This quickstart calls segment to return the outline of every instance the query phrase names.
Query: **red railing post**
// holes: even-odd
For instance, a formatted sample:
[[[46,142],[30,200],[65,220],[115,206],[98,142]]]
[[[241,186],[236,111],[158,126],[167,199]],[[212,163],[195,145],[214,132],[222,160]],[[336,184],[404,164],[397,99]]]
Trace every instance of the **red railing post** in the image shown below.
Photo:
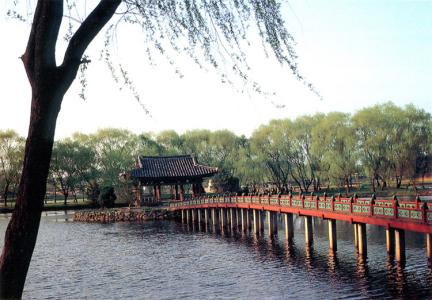
[[[416,202],[416,209],[421,209],[422,208],[421,205],[421,201],[419,195],[416,195],[416,200],[415,198]]]
[[[289,195],[289,206],[292,207],[292,193],[290,190]]]
[[[421,207],[422,214],[423,218],[423,222],[426,224],[428,223],[427,214],[428,207],[426,202],[423,202],[423,203]]]
[[[318,204],[319,200],[319,195],[317,195],[315,199],[315,209],[318,210],[319,208]]]
[[[399,204],[396,196],[395,194],[392,198],[393,204],[394,214],[394,218],[396,218],[397,220],[398,216],[398,210]]]
[[[330,203],[330,207],[331,211],[334,211],[334,203],[335,199],[334,194],[332,198],[331,196]],[[338,200],[340,197],[341,196],[338,196]]]
[[[301,202],[301,207],[304,208],[304,202],[305,198],[304,194],[300,194]]]
[[[278,206],[282,205],[280,203],[281,195],[279,192],[278,197]]]

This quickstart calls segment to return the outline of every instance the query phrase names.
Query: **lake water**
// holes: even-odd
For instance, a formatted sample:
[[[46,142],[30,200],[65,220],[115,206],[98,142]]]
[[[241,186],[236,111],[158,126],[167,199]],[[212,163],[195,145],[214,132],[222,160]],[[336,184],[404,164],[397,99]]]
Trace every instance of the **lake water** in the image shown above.
[[[407,261],[405,266],[400,266],[386,256],[384,229],[376,227],[368,227],[368,258],[364,260],[357,256],[353,246],[352,225],[338,221],[338,250],[336,256],[329,252],[327,238],[327,222],[314,218],[314,244],[312,248],[305,247],[302,217],[295,219],[295,232],[294,245],[287,245],[281,227],[278,236],[272,240],[266,235],[257,238],[252,234],[205,231],[172,221],[152,221],[140,224],[134,223],[96,224],[74,223],[61,212],[44,213],[41,223],[38,240],[28,274],[23,297],[27,299],[171,299],[175,298],[282,299],[320,299],[421,298],[432,298],[432,267],[427,263],[424,235],[407,233]],[[8,219],[3,215],[0,220],[1,245]]]

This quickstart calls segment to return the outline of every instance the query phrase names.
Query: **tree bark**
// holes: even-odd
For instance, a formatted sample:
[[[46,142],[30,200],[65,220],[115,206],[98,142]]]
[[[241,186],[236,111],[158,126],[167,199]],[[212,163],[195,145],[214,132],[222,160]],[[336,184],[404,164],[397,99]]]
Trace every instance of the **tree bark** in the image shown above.
[[[92,40],[113,15],[122,0],[102,0],[80,26],[69,42],[62,65],[57,67],[55,57],[55,48],[61,21],[63,17],[63,1],[39,0],[36,7],[31,31],[25,53],[22,58],[32,90],[32,96],[30,122],[24,157],[23,168],[19,186],[15,208],[6,231],[3,249],[0,259],[0,299],[21,298],[30,262],[36,242],[45,193],[57,118],[64,95],[75,78],[84,52]]]

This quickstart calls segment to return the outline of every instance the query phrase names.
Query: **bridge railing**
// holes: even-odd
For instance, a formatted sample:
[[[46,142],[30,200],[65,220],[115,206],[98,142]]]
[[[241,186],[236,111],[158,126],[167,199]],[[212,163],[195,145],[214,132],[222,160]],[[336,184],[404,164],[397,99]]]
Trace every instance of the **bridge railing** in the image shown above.
[[[330,211],[341,214],[359,215],[364,216],[395,219],[412,222],[432,224],[432,202],[423,202],[418,199],[415,201],[404,201],[399,202],[395,196],[392,200],[385,199],[363,198],[352,197],[350,198],[324,196],[306,195],[256,195],[241,196],[224,194],[215,196],[203,196],[181,201],[170,202],[170,207],[175,208],[201,205],[222,204],[232,204],[245,203],[255,205],[275,206],[296,208],[310,210]]]

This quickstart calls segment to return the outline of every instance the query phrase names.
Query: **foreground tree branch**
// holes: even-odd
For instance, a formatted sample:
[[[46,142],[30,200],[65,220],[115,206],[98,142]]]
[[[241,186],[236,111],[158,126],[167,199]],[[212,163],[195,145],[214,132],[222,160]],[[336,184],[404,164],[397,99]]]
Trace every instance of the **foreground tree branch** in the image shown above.
[[[6,232],[3,250],[0,259],[0,298],[20,298],[24,287],[25,280],[36,241],[39,226],[52,150],[57,118],[64,95],[76,76],[80,61],[84,51],[92,40],[113,15],[121,2],[110,0],[101,1],[73,37],[68,48],[65,61],[62,66],[57,68],[55,58],[55,48],[63,13],[63,1],[40,0],[37,4],[31,31],[25,53],[22,58],[32,90],[31,112],[29,129],[25,149],[23,169],[18,191],[16,205]]]
[[[108,48],[112,32],[120,22],[137,25],[142,28],[147,55],[150,61],[155,53],[163,57],[180,73],[176,67],[174,57],[179,53],[185,54],[201,67],[205,65],[212,67],[220,76],[221,81],[235,85],[231,78],[239,79],[242,85],[248,83],[253,92],[264,94],[259,84],[249,79],[248,72],[250,70],[243,47],[250,44],[248,38],[248,29],[254,26],[264,45],[268,46],[276,60],[286,65],[295,77],[307,85],[312,92],[316,92],[312,86],[305,81],[298,71],[293,39],[284,26],[280,1],[232,0],[194,0],[165,1],[161,0],[100,0],[92,12],[86,17],[73,34],[71,29],[66,36],[69,40],[63,62],[58,66],[56,62],[56,45],[63,16],[64,0],[38,0],[26,50],[22,58],[32,91],[32,98],[30,124],[26,143],[23,167],[15,209],[6,232],[4,247],[0,260],[0,298],[21,298],[26,276],[37,237],[52,149],[57,118],[64,95],[74,80],[83,58],[84,52],[95,37],[114,15],[121,2],[124,8],[115,25],[108,28],[103,57],[117,81]],[[119,67],[125,85],[129,85],[134,97],[140,99],[125,69]],[[79,2],[71,0],[75,5]]]

